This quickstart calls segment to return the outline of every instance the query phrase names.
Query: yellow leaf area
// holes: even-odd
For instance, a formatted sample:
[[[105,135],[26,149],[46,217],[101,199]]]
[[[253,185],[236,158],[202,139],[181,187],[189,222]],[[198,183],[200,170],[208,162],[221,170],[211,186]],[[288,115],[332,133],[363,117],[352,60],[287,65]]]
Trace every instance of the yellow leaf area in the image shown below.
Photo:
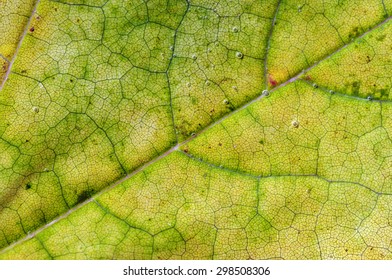
[[[382,1],[378,0],[362,1],[343,1],[335,0],[329,1],[307,0],[282,0],[279,7],[271,40],[268,63],[269,86],[282,83],[291,77],[299,73],[356,38],[369,29],[382,21],[392,13],[392,1]]]
[[[34,0],[16,1],[0,0],[0,35],[0,84],[2,84],[5,75],[8,69],[10,62],[14,55],[17,48],[18,43],[20,42],[36,1]]]
[[[318,85],[340,93],[357,96],[361,98],[384,100],[392,100],[392,81],[391,77],[392,69],[392,58],[391,54],[392,46],[392,25],[390,21],[374,32],[371,32],[346,48],[329,59],[321,62],[319,66],[306,73],[308,79],[314,81]]]
[[[317,176],[273,176],[261,178],[238,173],[193,159],[179,152],[175,152],[148,169],[87,204],[59,222],[37,234],[29,240],[16,246],[2,255],[3,259],[191,259],[315,259],[323,258],[348,259],[391,258],[390,246],[391,232],[389,222],[389,213],[391,206],[391,197],[378,194],[355,183],[329,181]]]
[[[391,47],[391,1],[270,1],[258,1],[112,0],[106,1],[79,0],[57,1],[41,0],[33,14],[25,36],[0,93],[0,258],[5,259],[391,259],[392,158]]]

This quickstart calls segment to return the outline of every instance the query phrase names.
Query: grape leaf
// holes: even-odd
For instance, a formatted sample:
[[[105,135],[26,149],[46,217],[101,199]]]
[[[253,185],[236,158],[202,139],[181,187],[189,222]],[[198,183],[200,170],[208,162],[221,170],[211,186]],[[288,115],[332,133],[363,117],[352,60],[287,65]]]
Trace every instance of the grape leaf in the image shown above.
[[[0,99],[0,259],[391,259],[392,159],[391,55],[392,47],[391,1],[318,1],[270,0],[266,1],[140,0],[102,0],[34,1],[0,2],[2,12],[0,50],[2,85]]]

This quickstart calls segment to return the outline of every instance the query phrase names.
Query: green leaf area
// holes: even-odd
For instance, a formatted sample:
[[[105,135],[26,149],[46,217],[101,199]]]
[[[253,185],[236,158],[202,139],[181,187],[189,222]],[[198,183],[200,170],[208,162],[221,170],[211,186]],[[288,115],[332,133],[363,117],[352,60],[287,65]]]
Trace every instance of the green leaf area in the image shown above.
[[[86,0],[0,1],[0,195],[0,259],[392,259],[392,39],[392,0],[337,0],[329,1],[307,0],[218,0]]]

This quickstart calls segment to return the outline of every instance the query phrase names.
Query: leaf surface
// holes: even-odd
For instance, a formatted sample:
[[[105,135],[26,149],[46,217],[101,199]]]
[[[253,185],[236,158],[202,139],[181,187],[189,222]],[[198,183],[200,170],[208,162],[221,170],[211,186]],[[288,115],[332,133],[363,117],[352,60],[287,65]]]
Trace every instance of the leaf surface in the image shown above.
[[[0,221],[0,259],[390,259],[391,239],[392,150],[391,87],[391,1],[331,1],[327,3],[288,1],[136,1],[52,1],[37,1],[18,1],[21,5],[2,4],[3,19],[0,28],[8,31],[0,41],[0,55],[5,64],[0,99]],[[17,22],[11,30],[6,28],[9,22]]]

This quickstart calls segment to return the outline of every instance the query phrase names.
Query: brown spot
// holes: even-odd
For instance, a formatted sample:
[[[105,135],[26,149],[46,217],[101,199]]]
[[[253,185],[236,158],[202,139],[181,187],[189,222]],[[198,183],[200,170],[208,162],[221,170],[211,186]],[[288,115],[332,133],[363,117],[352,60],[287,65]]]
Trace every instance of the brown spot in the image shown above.
[[[273,76],[269,74],[268,77],[268,81],[270,85],[270,86],[275,87],[278,83],[273,77]]]
[[[92,189],[90,190],[84,190],[80,193],[76,195],[78,196],[77,199],[77,203],[80,203],[90,198],[94,194],[94,190]]]
[[[222,146],[222,143],[217,144],[220,146]]]
[[[305,80],[309,81],[313,80],[312,79],[310,75],[306,75],[305,78]]]
[[[30,32],[34,32],[35,30],[34,26],[33,28],[32,26],[29,30]]]
[[[188,149],[186,147],[183,151],[186,153],[188,153]]]

